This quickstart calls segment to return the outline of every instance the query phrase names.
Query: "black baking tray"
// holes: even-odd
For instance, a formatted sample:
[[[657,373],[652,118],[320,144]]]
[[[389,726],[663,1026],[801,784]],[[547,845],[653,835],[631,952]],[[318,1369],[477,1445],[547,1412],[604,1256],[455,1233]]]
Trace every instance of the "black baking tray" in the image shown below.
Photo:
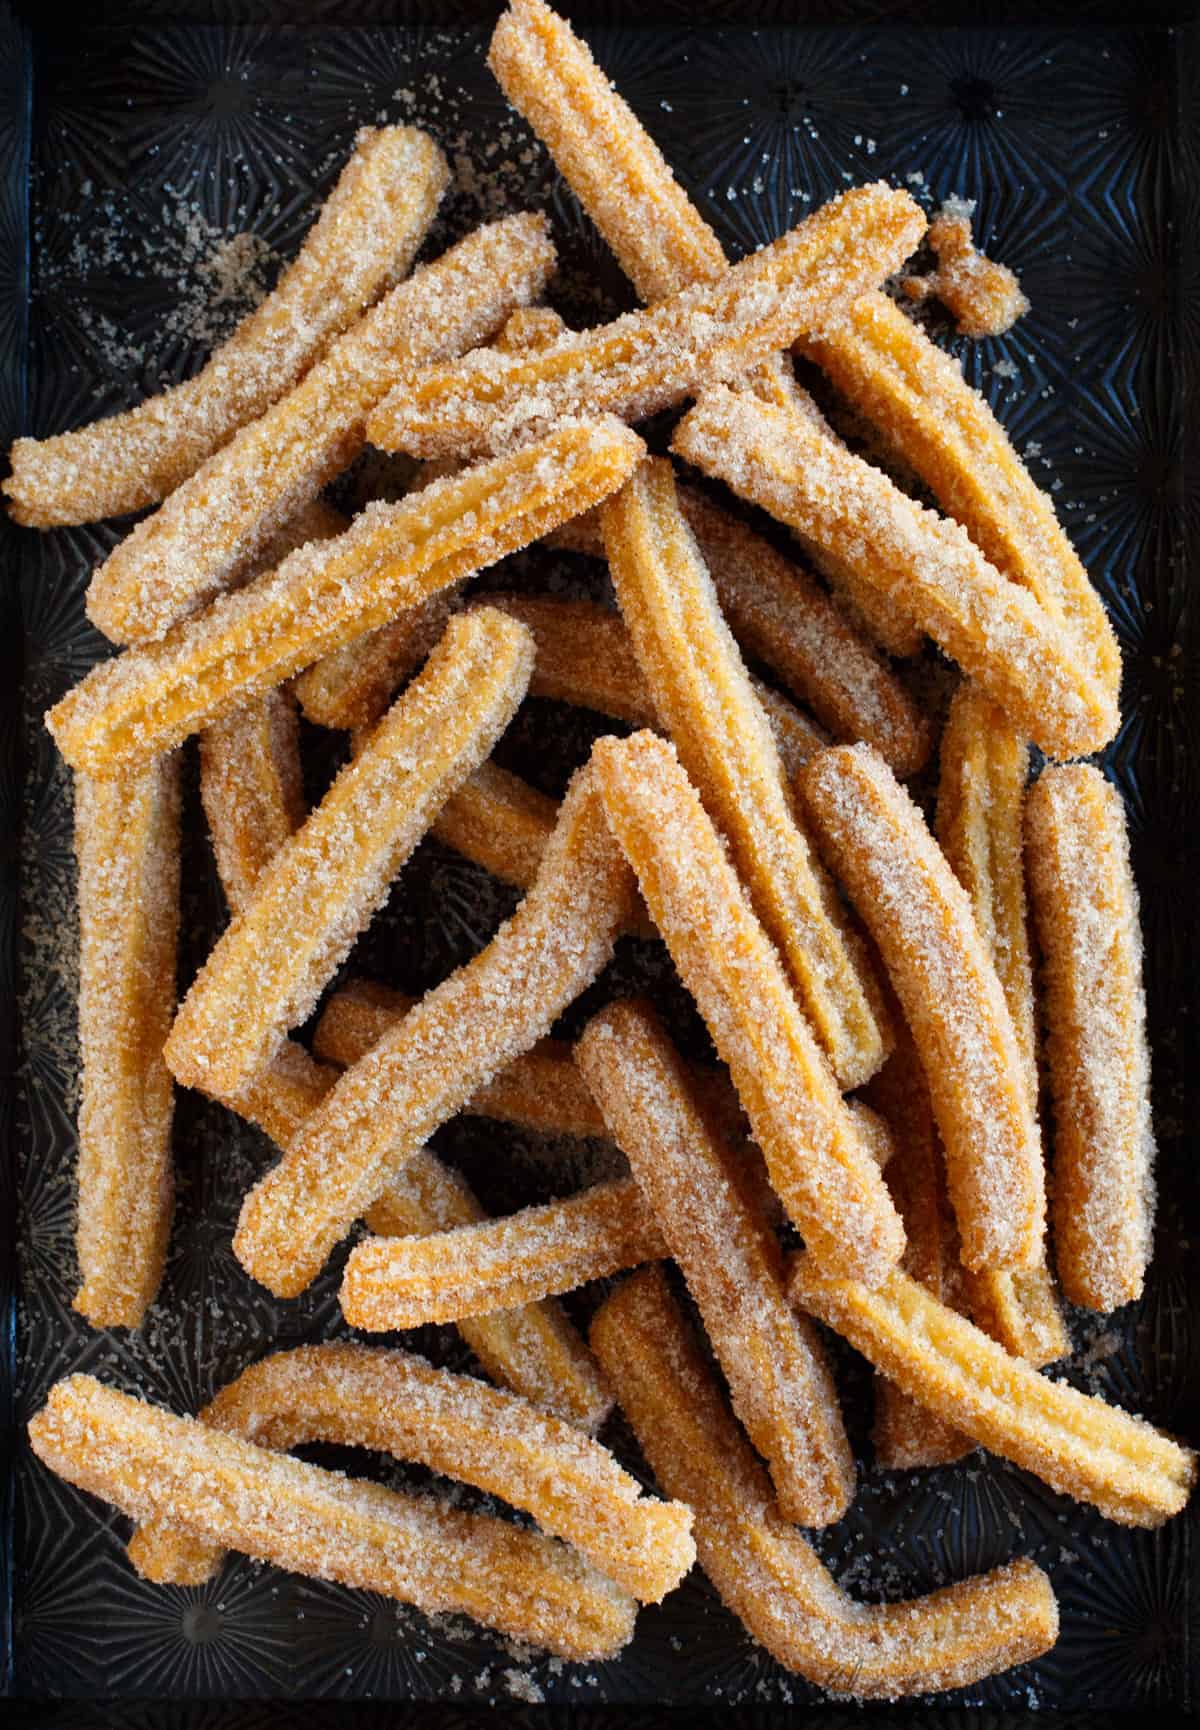
[[[1145,921],[1162,1202],[1157,1258],[1144,1301],[1104,1321],[1076,1316],[1073,1380],[1200,1438],[1196,1147],[1197,809],[1200,728],[1188,658],[1196,654],[1197,428],[1200,39],[1188,8],[991,8],[986,25],[958,28],[956,7],[676,5],[569,9],[734,254],[769,238],[850,180],[889,176],[933,206],[952,193],[977,199],[981,241],[1020,271],[1034,309],[1006,339],[953,346],[1047,486],[1112,609],[1126,657],[1125,723],[1104,764],[1128,801]],[[481,1710],[529,1723],[650,1725],[672,1706],[696,1721],[851,1723],[860,1715],[786,1675],[744,1636],[699,1575],[641,1619],[635,1645],[617,1662],[571,1668],[508,1651],[480,1631],[235,1559],[204,1589],[160,1589],[139,1581],[124,1562],[124,1521],[40,1469],[19,1428],[60,1375],[85,1368],[186,1411],[268,1348],[337,1333],[336,1269],[296,1303],[272,1303],[239,1272],[228,1243],[241,1192],[271,1154],[261,1138],[193,1095],[180,1099],[177,1139],[181,1194],[165,1291],[142,1335],[95,1334],[71,1311],[75,1068],[70,787],[39,717],[104,649],[81,612],[88,570],[121,532],[115,524],[37,535],[4,524],[0,696],[4,709],[0,1063],[7,1158],[0,1162],[1,1389],[9,1454],[0,1488],[0,1645],[10,1721],[154,1725],[340,1722],[349,1702],[411,1702],[410,1712],[360,1706],[355,1722],[468,1723]],[[0,7],[0,434],[47,433],[121,407],[196,367],[209,343],[294,250],[357,125],[386,118],[427,124],[461,169],[430,250],[497,208],[547,208],[560,244],[559,304],[578,321],[631,303],[619,271],[495,89],[481,57],[496,6],[99,4],[90,8]],[[1024,1552],[1049,1568],[1062,1601],[1063,1637],[1047,1659],[955,1695],[883,1713],[898,1722],[1017,1722],[1033,1713],[1190,1712],[1200,1683],[1193,1512],[1156,1533],[1124,1532],[983,1454],[936,1474],[882,1475],[869,1464],[869,1379],[848,1350],[838,1362],[864,1475],[855,1510],[816,1542],[842,1579],[867,1595],[912,1593]],[[426,988],[485,939],[512,899],[476,869],[428,842],[410,864],[356,964],[408,989]],[[438,1137],[497,1207],[579,1186],[609,1157],[600,1146],[557,1147],[465,1118]],[[544,702],[527,706],[503,746],[509,762],[555,793],[597,728]],[[194,858],[186,902],[185,982],[224,918],[190,790]],[[654,947],[627,943],[582,1008],[638,984],[687,1009]],[[536,550],[487,580],[598,592],[599,570]],[[194,290],[237,234],[246,275],[218,305]],[[443,1362],[467,1364],[452,1332],[426,1329],[414,1342]],[[346,482],[353,498],[388,480],[376,467]],[[314,739],[314,792],[337,758]],[[486,181],[466,169],[503,138]],[[612,1442],[636,1466],[637,1456],[618,1424]]]

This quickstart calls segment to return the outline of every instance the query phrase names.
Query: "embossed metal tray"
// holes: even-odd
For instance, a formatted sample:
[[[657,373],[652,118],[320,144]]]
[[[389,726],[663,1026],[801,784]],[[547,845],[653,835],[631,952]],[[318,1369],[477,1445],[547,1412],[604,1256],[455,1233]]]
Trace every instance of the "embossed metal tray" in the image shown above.
[[[1195,1125],[1198,718],[1188,676],[1200,518],[1184,477],[1196,440],[1200,151],[1185,100],[1200,71],[1196,26],[1114,28],[1096,11],[1065,27],[1006,22],[976,29],[873,21],[881,7],[806,8],[675,4],[644,20],[635,6],[573,9],[603,61],[734,253],[768,239],[849,181],[891,176],[933,207],[951,193],[977,199],[981,241],[1020,272],[1034,309],[1007,338],[955,348],[1046,485],[1111,606],[1126,656],[1125,724],[1105,763],[1129,804],[1146,929],[1163,1199],[1157,1257],[1145,1300],[1107,1321],[1075,1317],[1074,1381],[1199,1437]],[[179,1099],[177,1147],[181,1191],[165,1290],[142,1334],[96,1334],[71,1310],[75,1063],[70,783],[40,723],[41,712],[105,650],[81,611],[88,570],[121,532],[112,524],[38,535],[5,525],[1,697],[5,705],[2,1033],[10,1155],[0,1167],[0,1258],[6,1308],[0,1367],[12,1446],[0,1549],[7,1690],[65,1723],[100,1723],[217,1722],[185,1702],[414,1701],[428,1726],[489,1706],[540,1721],[529,1701],[545,1700],[561,1722],[658,1722],[662,1705],[850,1721],[750,1643],[699,1575],[641,1619],[635,1644],[615,1662],[574,1668],[512,1652],[477,1629],[233,1559],[210,1586],[178,1591],[141,1583],[124,1561],[124,1521],[45,1473],[22,1446],[20,1426],[59,1375],[84,1368],[185,1411],[270,1347],[337,1335],[336,1268],[295,1303],[275,1303],[241,1274],[229,1245],[244,1188],[271,1155],[263,1138],[192,1094]],[[190,6],[100,1],[87,20],[55,6],[0,12],[0,431],[47,433],[124,406],[191,369],[296,246],[358,125],[387,118],[427,124],[452,155],[457,177],[429,251],[499,209],[531,205],[551,212],[563,262],[556,299],[577,321],[632,303],[619,271],[495,87],[482,61],[493,8],[357,6]],[[869,1378],[845,1350],[837,1363],[863,1471],[854,1511],[816,1543],[844,1582],[866,1596],[916,1592],[1024,1552],[1049,1568],[1062,1601],[1063,1637],[1047,1659],[936,1703],[1005,1712],[1190,1707],[1197,1675],[1191,1514],[1154,1533],[1122,1531],[982,1453],[935,1473],[882,1475],[869,1462]],[[472,865],[425,843],[355,957],[357,966],[410,991],[427,987],[484,941],[513,899]],[[466,1118],[437,1137],[497,1209],[579,1186],[611,1157],[601,1145],[555,1145]],[[555,793],[600,726],[551,704],[530,702],[503,743],[504,760]],[[655,946],[628,942],[567,1027],[608,994],[649,985],[696,1044],[704,1039]],[[191,785],[183,982],[224,920]],[[600,592],[600,569],[536,549],[483,581]],[[425,1329],[414,1342],[442,1362],[468,1363],[454,1331]],[[336,760],[335,741],[312,736],[314,793]],[[377,465],[347,483],[362,495],[390,478]],[[229,1723],[274,1722],[267,1707],[242,1705]],[[611,1440],[636,1467],[636,1451],[617,1423]]]

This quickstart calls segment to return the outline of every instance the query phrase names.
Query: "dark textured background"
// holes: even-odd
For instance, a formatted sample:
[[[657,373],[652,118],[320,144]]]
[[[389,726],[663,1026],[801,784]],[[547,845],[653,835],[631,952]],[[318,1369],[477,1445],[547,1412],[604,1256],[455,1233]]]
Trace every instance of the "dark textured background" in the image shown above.
[[[577,7],[601,59],[735,253],[769,238],[851,179],[924,175],[912,189],[933,206],[951,192],[977,198],[980,242],[1019,270],[1034,309],[1006,339],[956,347],[1054,498],[1113,610],[1126,655],[1125,726],[1106,763],[1129,803],[1145,915],[1163,1194],[1158,1256],[1145,1300],[1107,1323],[1076,1317],[1076,1380],[1198,1437],[1194,1145],[1197,715],[1188,670],[1187,562],[1200,545],[1196,490],[1185,488],[1185,454],[1194,452],[1200,318],[1196,271],[1200,151],[1184,98],[1200,74],[1195,27],[1112,28],[1112,7],[1073,7],[1070,27],[1031,25],[1029,7],[989,7],[987,29],[912,29],[895,16],[947,19],[945,5]],[[172,317],[189,270],[176,201],[201,219],[204,241],[249,229],[290,257],[360,122],[415,119],[473,158],[511,120],[482,62],[482,7],[99,4],[85,28],[63,9],[0,10],[0,435],[47,433],[130,403],[200,364],[204,347]],[[48,1476],[18,1447],[0,1558],[11,1689],[18,1697],[176,1701],[88,1712],[88,1724],[208,1726],[227,1721],[203,1701],[299,1698],[454,1701],[421,1724],[465,1724],[494,1700],[520,1721],[572,1724],[652,1724],[654,1703],[745,1706],[745,1722],[779,1722],[779,1708],[820,1699],[747,1641],[699,1576],[640,1620],[637,1642],[618,1662],[572,1669],[514,1657],[478,1631],[234,1559],[211,1586],[188,1592],[140,1583],[123,1560],[124,1521]],[[3,654],[3,966],[16,953],[19,1043],[11,990],[0,991],[0,1063],[17,1078],[2,1121],[15,1158],[0,1163],[3,1392],[21,1422],[60,1375],[82,1367],[186,1410],[271,1346],[338,1332],[334,1273],[293,1304],[273,1304],[237,1270],[228,1241],[243,1190],[270,1153],[260,1137],[194,1096],[181,1097],[176,1138],[182,1188],[167,1284],[142,1336],[96,1335],[71,1311],[74,1030],[69,786],[39,716],[103,650],[80,605],[90,566],[117,537],[111,525],[37,535],[4,525]],[[839,1358],[864,1472],[859,1502],[818,1545],[851,1588],[897,1596],[1027,1552],[1050,1569],[1062,1601],[1063,1638],[1048,1659],[939,1703],[991,1708],[938,1721],[990,1726],[1001,1709],[1191,1707],[1196,1676],[1191,1515],[1156,1533],[1125,1533],[982,1454],[940,1473],[882,1476],[868,1463],[868,1383],[852,1353]],[[365,942],[359,964],[407,989],[424,988],[483,942],[512,899],[472,866],[426,843]],[[438,1137],[495,1207],[573,1188],[603,1166],[602,1148],[552,1145],[465,1118]],[[579,319],[630,301],[627,287],[540,153],[522,165],[517,144],[503,148],[502,199],[551,209],[564,262],[559,302]],[[529,703],[503,745],[505,759],[556,792],[591,732],[554,705]],[[185,983],[224,916],[192,795]],[[599,592],[596,568],[537,551],[509,563],[495,581]],[[647,980],[683,1015],[677,991],[652,946],[627,944],[587,1002]],[[460,179],[431,247],[493,211],[494,190]],[[507,1671],[530,1676],[566,1716],[516,1708]],[[324,1723],[320,1709],[243,1708],[238,1724]],[[451,1330],[423,1330],[416,1343],[445,1362],[467,1362]],[[314,792],[336,758],[315,740]],[[822,1723],[851,1724],[858,1713],[827,1707]],[[78,1724],[78,1704],[37,1720]]]

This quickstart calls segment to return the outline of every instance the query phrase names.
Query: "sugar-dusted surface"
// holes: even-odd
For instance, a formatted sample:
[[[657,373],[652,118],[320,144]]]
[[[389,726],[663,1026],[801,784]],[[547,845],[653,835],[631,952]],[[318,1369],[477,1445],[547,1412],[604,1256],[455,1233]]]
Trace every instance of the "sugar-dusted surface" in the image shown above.
[[[880,1174],[842,1100],[835,1077],[799,1007],[778,956],[759,923],[715,829],[670,744],[642,731],[626,741],[602,740],[594,749],[592,762],[600,781],[608,820],[634,868],[649,910],[732,1078],[778,1195],[812,1251],[830,1264],[876,1280],[902,1254],[903,1233]]]
[[[505,882],[526,890],[533,883],[557,816],[556,803],[519,778],[490,761],[480,766],[437,816],[432,830],[438,839],[478,863]]]
[[[621,1178],[600,1183],[562,1200],[523,1209],[516,1214],[417,1237],[369,1239],[351,1251],[340,1294],[343,1312],[352,1326],[369,1331],[385,1331],[440,1321],[455,1321],[571,1291],[585,1283],[664,1256],[668,1248],[633,1178]]]
[[[965,210],[944,208],[931,224],[925,240],[937,258],[937,268],[927,275],[902,278],[902,289],[910,299],[919,302],[932,295],[939,299],[955,317],[959,333],[976,340],[1004,335],[1030,307],[1016,275],[1008,266],[992,261],[974,245],[971,226],[972,203]]]
[[[1045,770],[1028,798],[1026,821],[1029,880],[1042,956],[1048,1063],[1054,1120],[1055,1184],[1053,1214],[1055,1260],[1065,1293],[1073,1302],[1106,1312],[1140,1296],[1152,1248],[1155,1206],[1153,1125],[1151,1116],[1138,897],[1130,866],[1124,811],[1120,796],[1093,765],[1069,765]]]
[[[389,1490],[289,1458],[115,1391],[86,1374],[58,1383],[29,1426],[33,1449],[49,1468],[142,1521],[169,1513],[197,1535],[289,1569],[411,1602],[429,1611],[462,1610],[514,1637],[573,1658],[605,1655],[625,1644],[632,1632],[634,1605],[629,1598],[568,1548],[502,1521]]]
[[[195,619],[183,621],[158,643],[142,645],[95,668],[46,718],[60,749],[73,766],[111,773],[121,763],[145,761],[335,649],[525,544],[618,487],[641,456],[641,440],[615,422],[564,421],[541,440],[429,486],[401,504],[372,504],[335,540],[298,549],[277,569],[237,593],[220,597]]]
[[[430,226],[448,179],[445,161],[432,139],[412,128],[363,129],[350,158],[296,258],[275,289],[211,356],[198,374],[127,412],[45,440],[19,439],[12,448],[12,475],[1,485],[17,521],[43,528],[123,514],[156,503],[189,477],[241,428],[261,415],[379,295],[406,275]]]
[[[841,746],[824,752],[802,771],[798,786],[826,855],[874,938],[908,1022],[930,1090],[943,1147],[964,1264],[969,1268],[1030,1266],[1040,1255],[1044,1232],[1045,1190],[1040,1138],[1028,1094],[1027,1079],[1002,988],[977,928],[970,904],[912,801],[879,756],[867,746]]]
[[[217,1098],[233,1096],[272,1059],[287,1031],[305,1021],[359,933],[382,902],[395,875],[452,791],[486,758],[525,694],[533,661],[533,640],[522,626],[492,608],[454,617],[421,674],[407,689],[303,825],[278,848],[256,885],[252,901],[232,924],[203,967],[179,1011],[164,1051],[176,1078]]]
[[[328,654],[300,673],[292,687],[306,718],[322,726],[355,731],[369,727],[383,716],[395,691],[423,660],[444,631],[455,593],[448,589],[394,620]]]
[[[590,1021],[578,1043],[577,1060],[674,1259],[682,1270],[728,1383],[735,1412],[768,1464],[782,1516],[805,1526],[829,1525],[846,1513],[855,1491],[855,1471],[834,1383],[815,1332],[789,1305],[772,1219],[743,1180],[741,1164],[707,1113],[660,1021],[646,1005],[626,1001]]]
[[[1025,1661],[1052,1646],[1058,1633],[1057,1605],[1048,1578],[1033,1563],[1017,1562],[918,1599],[861,1606],[841,1590],[815,1552],[780,1514],[764,1470],[731,1417],[693,1336],[657,1268],[632,1276],[609,1299],[592,1324],[592,1343],[660,1483],[692,1505],[698,1559],[724,1601],[780,1663],[837,1694],[888,1700],[953,1687]]]
[[[804,541],[854,568],[863,581],[895,601],[1049,754],[1067,756],[1098,749],[1111,739],[1119,722],[1115,698],[1079,661],[1071,638],[1031,597],[989,563],[961,526],[914,502],[878,470],[848,450],[810,418],[719,387],[707,392],[675,431],[672,449],[792,527]]]
[[[201,795],[218,871],[232,915],[245,911],[257,881],[268,862],[304,820],[306,814],[299,748],[298,718],[292,696],[277,689],[269,691],[205,729],[201,737]]]
[[[369,417],[368,435],[379,447],[428,456],[468,454],[497,447],[527,429],[568,414],[608,410],[634,420],[671,405],[705,382],[733,378],[810,328],[831,308],[877,285],[916,245],[924,226],[919,209],[908,196],[877,183],[844,193],[799,227],[726,272],[715,282],[684,289],[656,306],[581,333],[569,333],[531,357],[478,349],[455,365],[432,368],[401,383]]]
[[[171,1139],[175,1089],[161,1051],[175,1008],[180,865],[179,762],[172,754],[107,782],[76,776],[75,826],[80,934],[79,981],[80,1084],[77,1246],[81,1280],[74,1304],[94,1327],[138,1327],[157,1292],[165,1263],[175,1189]]]

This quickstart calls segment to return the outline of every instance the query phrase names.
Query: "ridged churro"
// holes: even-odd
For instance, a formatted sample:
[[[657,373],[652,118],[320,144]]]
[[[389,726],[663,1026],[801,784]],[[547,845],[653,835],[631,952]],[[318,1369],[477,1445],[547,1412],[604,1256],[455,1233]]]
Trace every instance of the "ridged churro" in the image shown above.
[[[165,1263],[174,1192],[171,1141],[174,1084],[161,1052],[175,1008],[180,863],[179,760],[172,756],[106,781],[78,775],[75,790],[75,831],[80,932],[79,985],[80,1104],[78,1122],[78,1206],[76,1240],[81,1280],[73,1305],[94,1327],[138,1327],[157,1292]]]
[[[657,1602],[680,1581],[695,1559],[687,1507],[645,1496],[604,1446],[517,1396],[435,1366],[407,1352],[338,1343],[294,1348],[265,1357],[220,1390],[199,1415],[199,1423],[282,1453],[316,1440],[369,1448],[418,1463],[491,1494],[532,1515],[543,1531],[572,1545],[601,1572],[643,1602]],[[138,1572],[157,1581],[187,1583],[211,1577],[221,1562],[221,1552],[169,1521],[156,1520],[136,1530],[128,1549]]]
[[[1197,1471],[1194,1454],[1138,1417],[1047,1378],[939,1302],[897,1268],[876,1288],[820,1272],[805,1254],[792,1265],[791,1290],[794,1302],[838,1331],[912,1397],[945,1416],[981,1444],[1035,1474],[1054,1489],[1097,1507],[1106,1517],[1123,1524],[1155,1527],[1184,1508]]]
[[[933,295],[955,316],[958,334],[977,339],[1003,335],[1030,307],[1013,270],[986,257],[973,243],[969,213],[941,214],[931,223],[924,239],[939,261],[935,270],[924,276],[906,275],[900,285],[909,299],[920,302]]]
[[[926,483],[943,510],[962,524],[981,551],[1001,573],[1028,590],[1041,607],[1064,625],[1093,676],[1116,703],[1120,683],[1120,650],[1103,604],[1058,520],[1049,496],[1036,485],[984,397],[967,383],[955,358],[945,353],[882,292],[862,296],[843,317],[803,343],[804,350]]]
[[[182,1003],[163,1053],[177,1079],[220,1098],[235,1095],[273,1056],[288,1029],[303,1022],[361,931],[381,904],[399,867],[428,829],[434,812],[488,754],[524,696],[533,660],[533,641],[523,627],[495,610],[483,609],[453,619],[422,673],[373,732],[369,744],[342,772],[303,826],[281,846],[258,881],[252,902],[219,941]]]
[[[1065,1295],[1074,1303],[1105,1312],[1140,1297],[1152,1248],[1154,1220],[1154,1150],[1138,904],[1121,797],[1094,766],[1077,764],[1046,769],[1027,798],[1026,841],[1030,888],[1043,964],[1046,1046],[1055,1131],[1053,1226],[1056,1264]]]
[[[609,564],[621,609],[656,709],[669,730],[683,765],[726,839],[757,916],[780,953],[794,989],[839,1080],[847,1088],[867,1080],[886,1056],[888,1034],[864,950],[849,929],[833,890],[793,814],[779,758],[736,645],[723,619],[712,581],[677,502],[672,467],[664,459],[647,459],[600,513]]]
[[[271,690],[205,729],[200,742],[200,792],[221,882],[232,915],[245,911],[257,879],[274,854],[304,821],[306,810],[300,760],[298,718],[292,697],[279,690]]]
[[[88,617],[115,642],[129,643],[155,639],[222,590],[274,532],[350,462],[364,443],[364,416],[405,369],[449,357],[486,338],[517,304],[537,296],[554,260],[543,219],[525,213],[479,230],[388,293],[292,390],[211,457],[153,515],[137,525],[93,575],[87,598]]]
[[[670,1253],[632,1178],[604,1181],[566,1199],[526,1208],[515,1214],[420,1237],[369,1239],[351,1251],[339,1295],[344,1316],[352,1326],[368,1331],[385,1331],[467,1318],[565,1293],[586,1282]]]
[[[831,1069],[801,1013],[777,955],[758,922],[715,829],[669,743],[643,731],[626,740],[599,740],[592,755],[609,823],[634,868],[648,908],[725,1061],[776,1190],[809,1247],[832,1267],[853,1269],[867,1279],[878,1279],[903,1251],[903,1232],[879,1171],[844,1104]]]
[[[604,497],[627,478],[644,448],[635,435],[613,421],[560,423],[546,438],[433,484],[408,501],[367,506],[344,536],[294,553],[275,571],[233,594],[220,597],[202,614],[175,627],[161,642],[143,645],[97,667],[47,715],[47,722],[63,754],[74,767],[111,775],[120,764],[146,760],[286,679],[324,654],[544,534],[547,528]]]
[[[794,529],[804,542],[834,553],[917,622],[1009,716],[1015,726],[1050,755],[1068,756],[1100,748],[1114,735],[1119,720],[1116,699],[1080,661],[1073,640],[1035,598],[992,566],[960,525],[916,504],[881,472],[850,452],[811,418],[717,386],[707,391],[676,429],[672,449]]]
[[[635,1602],[566,1546],[506,1522],[362,1482],[280,1454],[108,1388],[88,1375],[74,1375],[56,1384],[28,1427],[33,1451],[46,1466],[71,1484],[110,1501],[138,1521],[169,1517],[199,1537],[295,1572],[396,1598],[430,1612],[461,1611],[511,1636],[575,1659],[609,1656],[632,1637]]]
[[[653,307],[581,333],[567,332],[548,348],[528,356],[477,350],[459,362],[410,375],[369,415],[368,434],[373,444],[422,456],[475,453],[495,447],[527,428],[569,414],[607,410],[635,420],[676,403],[703,384],[737,376],[888,275],[916,244],[925,223],[918,206],[905,194],[878,183],[846,191],[785,236],[724,272],[715,282],[685,288]]]
[[[625,1152],[648,1209],[683,1272],[729,1386],[734,1410],[769,1467],[782,1515],[805,1526],[824,1526],[842,1517],[854,1496],[855,1472],[833,1381],[815,1331],[800,1323],[786,1296],[782,1258],[769,1221],[742,1180],[740,1165],[713,1126],[658,1018],[647,1007],[626,1001],[601,1012],[585,1028],[576,1049],[579,1066],[619,1147]]]
[[[912,1600],[862,1606],[844,1594],[813,1550],[777,1509],[766,1475],[731,1417],[691,1330],[670,1295],[660,1268],[651,1268],[625,1281],[596,1315],[590,1337],[659,1483],[692,1506],[697,1557],[722,1599],[779,1663],[835,1694],[883,1700],[959,1687],[1037,1656],[1053,1645],[1059,1628],[1056,1602],[1047,1576],[1030,1562],[1019,1561]]]
[[[969,1269],[1026,1267],[1038,1261],[1044,1234],[1045,1188],[1040,1139],[1029,1098],[1025,1072],[1002,988],[977,928],[969,900],[933,840],[920,813],[878,754],[866,745],[833,747],[817,756],[801,773],[797,784],[829,861],[863,918],[881,954],[911,1030],[929,1088],[946,1159],[948,1185],[960,1237],[962,1261]]]
[[[425,996],[395,1029],[344,1075],[275,1167],[249,1192],[233,1244],[243,1267],[278,1295],[296,1295],[316,1275],[334,1244],[384,1191],[410,1155],[496,1071],[545,1036],[558,1013],[593,979],[610,957],[616,933],[628,919],[634,896],[630,875],[608,830],[593,772],[585,769],[572,782],[534,884],[516,911],[481,952]]]
[[[1029,751],[994,705],[966,680],[953,696],[941,740],[936,832],[947,861],[967,893],[979,932],[995,966],[1013,1023],[1033,1114],[1038,1112],[1037,1034],[1023,857],[1023,827]],[[972,1317],[1008,1349],[1040,1367],[1064,1355],[1071,1346],[1043,1250],[1033,1267],[1012,1271],[986,1269],[967,1277]]]
[[[39,528],[81,523],[145,508],[165,497],[246,424],[265,412],[381,292],[405,277],[432,221],[449,176],[445,158],[428,136],[411,128],[389,127],[359,131],[353,152],[296,257],[275,288],[212,355],[200,373],[129,411],[45,440],[18,439],[11,449],[12,475],[2,484],[16,521]]]

